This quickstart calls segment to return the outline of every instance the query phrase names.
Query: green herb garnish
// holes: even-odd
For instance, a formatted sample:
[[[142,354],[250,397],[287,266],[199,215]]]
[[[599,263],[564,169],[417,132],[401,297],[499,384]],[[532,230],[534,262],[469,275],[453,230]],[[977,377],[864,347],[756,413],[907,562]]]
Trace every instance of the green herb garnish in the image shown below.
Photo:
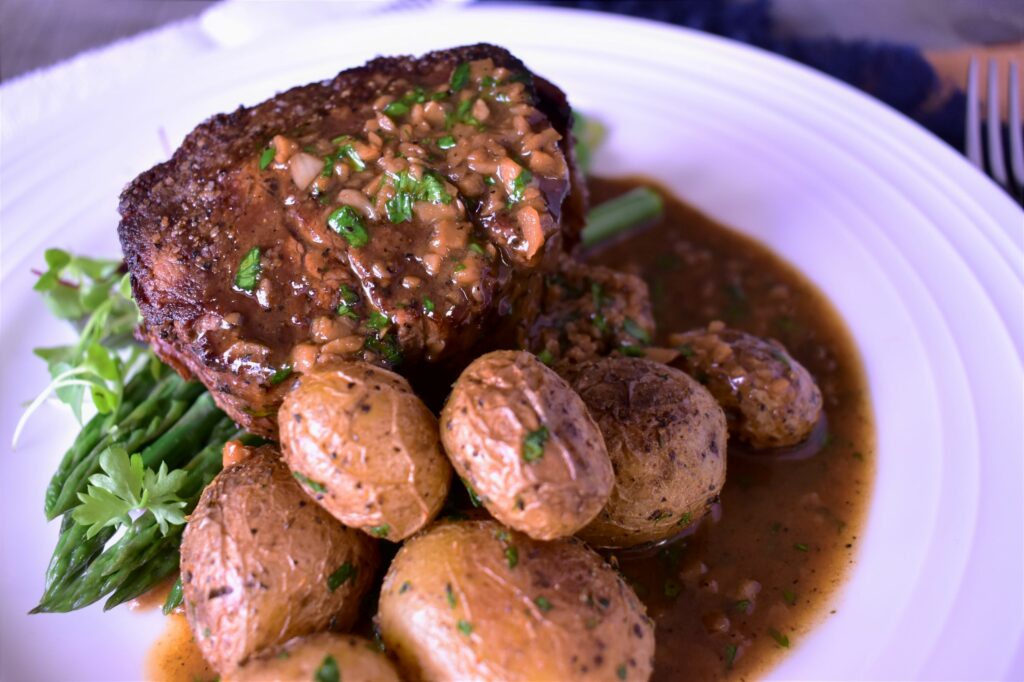
[[[669,579],[665,581],[663,588],[664,595],[669,598],[674,598],[678,596],[682,590],[682,586],[676,581],[672,579]]]
[[[256,247],[247,252],[240,262],[234,283],[237,288],[251,293],[255,289],[261,273],[261,267],[260,260],[261,254],[260,249]]]
[[[750,600],[745,599],[735,602],[733,606],[733,610],[739,612],[743,613],[747,613],[751,604]]]
[[[544,447],[549,438],[549,433],[547,427],[543,425],[537,429],[528,433],[525,437],[523,442],[522,453],[523,459],[527,462],[532,462],[540,459],[544,453]]]
[[[273,373],[269,379],[269,384],[273,386],[281,383],[291,375],[293,371],[292,365],[285,364],[280,367]]]
[[[445,135],[437,140],[437,145],[440,149],[445,150],[451,149],[456,146],[456,142],[455,138],[451,135]]]
[[[327,654],[314,673],[314,682],[340,682],[340,671],[337,663],[333,655]]]
[[[380,331],[385,329],[390,326],[391,322],[387,316],[378,311],[373,311],[366,323],[369,328]]]
[[[780,632],[774,628],[769,628],[768,631],[769,635],[773,638],[778,645],[783,648],[789,648],[790,644],[788,637]]]
[[[431,313],[435,311],[435,305],[433,301],[429,298],[424,297],[423,302],[423,309],[427,314]]]
[[[310,478],[298,471],[293,471],[293,477],[300,482],[316,493],[321,494],[326,493],[326,487],[321,483]]]
[[[538,359],[544,364],[548,366],[552,365],[554,361],[554,357],[550,350],[549,351],[546,347],[537,354]]]
[[[737,646],[733,644],[727,644],[724,648],[725,657],[727,668],[731,669],[732,668],[736,658],[738,650]]]
[[[650,344],[651,340],[650,334],[631,318],[626,318],[623,324],[624,331],[637,340],[644,344]]]
[[[509,569],[514,569],[517,565],[519,560],[518,551],[515,546],[510,546],[505,549],[504,553]]]
[[[479,244],[475,242],[471,242],[468,247],[469,250],[483,257],[487,257],[487,254],[483,247]]]
[[[457,627],[460,632],[464,635],[469,636],[473,631],[473,626],[468,620],[460,619],[457,623]]]
[[[445,587],[445,593],[446,601],[450,608],[454,609],[457,604],[457,599],[455,595],[451,584],[449,582]]]
[[[802,552],[806,552],[808,551],[808,547],[806,544],[802,543],[795,543],[794,545],[794,549],[795,549]]]
[[[339,289],[340,297],[340,302],[337,311],[338,315],[354,319],[358,319],[358,315],[354,309],[359,300],[359,296],[351,287],[346,284],[342,284]]]
[[[783,598],[786,603],[792,606],[796,604],[796,594],[792,591],[788,589],[783,589]]]
[[[156,472],[144,466],[141,454],[129,455],[123,447],[112,446],[99,455],[99,464],[104,473],[91,475],[86,493],[76,494],[81,503],[72,510],[72,517],[77,524],[88,527],[85,538],[90,539],[105,527],[131,526],[133,522],[130,514],[140,512],[153,514],[163,536],[168,534],[170,525],[183,525],[185,521],[184,509],[187,503],[177,495],[187,478],[187,472],[179,468],[169,472],[165,461]]]
[[[173,610],[181,605],[183,601],[183,585],[180,575],[173,585],[168,595],[162,608],[163,615],[169,615]]]
[[[398,116],[402,116],[409,113],[410,109],[408,104],[400,100],[396,100],[384,107],[383,112],[389,116],[393,117]]]
[[[352,248],[359,248],[365,246],[370,239],[361,217],[355,209],[350,206],[341,206],[333,211],[327,218],[328,226],[346,239]]]
[[[413,215],[412,210],[413,198],[411,194],[404,192],[400,192],[386,201],[385,208],[390,222],[396,224],[404,222],[411,222]]]
[[[684,512],[680,517],[676,524],[678,526],[685,526],[690,524],[692,520],[692,512]]]
[[[399,365],[404,360],[399,343],[394,334],[382,336],[378,334],[374,334],[366,338],[364,344],[364,348],[382,357],[393,367]]]
[[[616,674],[619,680],[627,680],[627,666],[624,664],[620,664],[616,669]]]
[[[261,154],[259,161],[259,167],[261,171],[266,169],[274,159],[276,153],[274,147],[267,147]]]
[[[509,202],[516,203],[522,201],[525,189],[533,177],[532,173],[526,168],[522,168],[519,173],[513,181],[511,190],[508,193]]]
[[[386,538],[390,531],[390,526],[387,524],[381,524],[381,525],[370,527],[369,530],[370,534],[375,537],[382,538]]]
[[[340,146],[335,157],[339,161],[347,161],[355,171],[362,171],[366,169],[366,164],[359,155],[352,144],[347,144]]]
[[[336,570],[328,576],[327,583],[330,592],[334,592],[339,587],[347,582],[351,578],[355,576],[357,572],[357,568],[350,562],[346,561]]]
[[[472,486],[469,482],[464,479],[461,479],[467,491],[471,504],[475,507],[480,507],[482,503],[481,499],[480,499]]]
[[[468,83],[470,72],[470,63],[461,63],[453,71],[450,80],[450,91],[455,92],[461,90]]]
[[[537,607],[543,612],[547,612],[551,610],[553,606],[548,599],[542,596],[538,596],[534,601]]]

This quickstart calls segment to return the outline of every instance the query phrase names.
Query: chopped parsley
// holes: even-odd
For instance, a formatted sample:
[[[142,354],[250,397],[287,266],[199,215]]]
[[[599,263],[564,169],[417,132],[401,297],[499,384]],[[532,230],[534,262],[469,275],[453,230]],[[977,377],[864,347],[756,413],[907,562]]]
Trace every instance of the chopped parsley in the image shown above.
[[[475,242],[471,242],[468,247],[469,250],[481,256],[486,257],[487,255],[483,247],[479,244]]]
[[[522,453],[523,459],[527,462],[533,462],[540,459],[544,453],[544,447],[549,438],[549,433],[547,427],[542,425],[541,427],[528,433],[525,437],[523,442]]]
[[[513,181],[512,186],[508,193],[509,202],[517,203],[523,200],[524,191],[534,176],[528,169],[522,168],[519,173]]]
[[[736,658],[738,650],[736,644],[727,644],[724,649],[726,664],[729,669],[732,668]]]
[[[261,273],[261,266],[260,261],[261,253],[259,248],[255,247],[245,254],[240,262],[238,271],[236,275],[234,284],[239,289],[250,293],[255,289]]]
[[[457,92],[467,85],[470,73],[470,65],[468,62],[459,64],[453,71],[450,80],[450,90],[453,92]]]
[[[474,126],[478,128],[482,128],[481,124],[475,117],[471,115],[471,110],[473,103],[473,99],[467,99],[459,103],[454,112],[449,113],[446,117],[446,129],[450,129],[454,123],[459,122]]]
[[[351,563],[347,561],[336,570],[328,576],[327,583],[330,592],[334,592],[339,587],[347,582],[351,578],[355,576],[357,571],[356,567]]]
[[[678,582],[672,579],[669,579],[665,581],[663,588],[664,595],[669,598],[675,598],[682,592],[682,586]]]
[[[455,138],[451,135],[445,135],[437,140],[437,146],[443,150],[447,150],[452,148],[456,146]]]
[[[734,603],[733,608],[736,612],[747,613],[749,609],[751,604],[750,600],[744,599],[738,601]]]
[[[543,612],[547,612],[551,610],[553,606],[548,599],[542,596],[538,596],[534,601],[537,607]]]
[[[412,212],[413,196],[406,192],[400,192],[386,201],[385,208],[390,222],[396,224],[404,222],[411,222],[413,216]]]
[[[685,526],[690,524],[692,520],[692,512],[684,512],[680,517],[676,524],[678,526]]]
[[[626,664],[620,664],[616,670],[616,674],[619,680],[627,680],[627,668]]]
[[[410,110],[410,106],[402,100],[397,100],[384,107],[383,112],[389,116],[393,117],[398,116],[402,116],[408,114]]]
[[[374,311],[370,316],[366,324],[369,328],[380,331],[385,329],[390,326],[391,322],[387,316],[378,311]]]
[[[788,589],[783,589],[783,598],[786,603],[791,606],[796,604],[796,594],[792,591]]]
[[[471,504],[475,507],[480,507],[482,502],[474,489],[470,483],[464,479],[461,479],[467,491]]]
[[[457,599],[455,595],[451,584],[447,583],[445,587],[445,593],[446,601],[448,605],[451,609],[455,608],[457,604]]]
[[[508,569],[514,569],[518,565],[519,557],[517,548],[514,546],[510,546],[505,549],[504,554],[508,564]]]
[[[381,525],[370,527],[369,530],[370,534],[375,537],[382,538],[386,538],[390,531],[390,526],[387,524],[381,524]]]
[[[259,159],[259,166],[260,170],[266,170],[275,157],[275,149],[272,147],[267,147],[262,153]]]
[[[768,633],[780,647],[785,648],[789,648],[790,644],[788,637],[780,632],[774,628],[769,628]]]
[[[794,545],[794,549],[795,549],[802,552],[806,552],[808,551],[808,547],[806,544],[802,543],[795,543]]]
[[[481,81],[481,87],[486,88],[490,88],[494,87],[497,83],[496,79],[492,76],[485,76]]]
[[[321,494],[326,493],[326,487],[321,483],[310,478],[298,471],[293,471],[293,477],[308,488],[316,493]]]
[[[433,301],[429,298],[424,297],[423,302],[423,309],[427,314],[431,313],[435,311],[435,305]]]
[[[353,144],[345,144],[339,147],[335,158],[339,161],[347,161],[354,171],[362,171],[366,169],[366,165],[354,148]]]
[[[327,222],[329,227],[346,239],[353,248],[359,248],[365,246],[370,239],[361,217],[355,209],[346,205],[334,210],[328,217]]]
[[[460,619],[457,623],[457,627],[460,632],[464,635],[469,636],[473,631],[473,626],[468,620]]]
[[[651,340],[650,334],[631,318],[626,318],[623,324],[623,328],[625,332],[637,340],[644,344],[650,344]]]
[[[550,350],[545,348],[537,354],[538,359],[544,364],[548,366],[552,365],[554,361],[554,357]]]
[[[364,343],[364,349],[368,350],[382,357],[393,367],[399,365],[404,360],[399,343],[394,334],[385,335],[383,337],[378,334],[374,334],[367,337]]]
[[[683,344],[677,349],[681,355],[685,358],[689,358],[694,356],[695,352],[693,348],[688,344]]]
[[[619,349],[622,354],[628,357],[645,357],[646,353],[642,348],[636,346],[624,345],[619,347]]]
[[[354,319],[358,319],[358,315],[354,309],[359,300],[358,294],[350,287],[346,284],[342,284],[339,289],[340,295],[340,302],[337,309],[338,316],[348,317]]]
[[[340,671],[335,658],[328,653],[314,673],[314,682],[340,682]]]
[[[292,374],[293,370],[292,365],[285,364],[280,367],[273,373],[269,379],[269,384],[273,386],[280,384]]]
[[[455,264],[453,268],[453,272],[460,272],[466,269],[466,265],[464,263],[460,262]]]

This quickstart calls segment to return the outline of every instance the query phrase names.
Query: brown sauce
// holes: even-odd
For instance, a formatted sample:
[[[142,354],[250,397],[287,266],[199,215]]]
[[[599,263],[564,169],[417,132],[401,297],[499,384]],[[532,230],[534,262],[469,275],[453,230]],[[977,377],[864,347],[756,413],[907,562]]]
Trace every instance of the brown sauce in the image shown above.
[[[636,589],[656,623],[656,659],[654,680],[746,680],[762,676],[833,610],[838,590],[853,565],[873,479],[874,430],[866,384],[858,354],[841,319],[821,292],[794,269],[760,244],[720,225],[664,192],[665,212],[660,220],[590,254],[587,260],[642,275],[650,287],[660,344],[672,333],[700,327],[715,319],[756,335],[777,338],[815,377],[823,393],[825,419],[807,443],[786,453],[748,454],[731,444],[726,485],[714,513],[675,541],[644,551],[622,552],[611,557]],[[175,614],[147,657],[146,679],[170,682],[215,679],[215,673],[205,664],[183,616]],[[597,204],[650,180],[590,180],[591,203]]]
[[[714,319],[759,336],[776,338],[814,375],[823,393],[825,419],[806,444],[780,455],[744,453],[731,442],[727,478],[719,507],[692,532],[670,544],[635,555],[621,553],[615,558],[656,621],[655,681],[759,678],[790,649],[799,647],[803,636],[834,611],[838,590],[854,563],[873,479],[874,428],[867,387],[858,353],[843,322],[824,295],[799,273],[760,244],[718,224],[664,192],[665,210],[662,219],[592,253],[588,260],[641,275],[649,285],[661,344],[669,334],[705,326]],[[652,185],[648,180],[594,179],[589,182],[592,206],[639,185]]]

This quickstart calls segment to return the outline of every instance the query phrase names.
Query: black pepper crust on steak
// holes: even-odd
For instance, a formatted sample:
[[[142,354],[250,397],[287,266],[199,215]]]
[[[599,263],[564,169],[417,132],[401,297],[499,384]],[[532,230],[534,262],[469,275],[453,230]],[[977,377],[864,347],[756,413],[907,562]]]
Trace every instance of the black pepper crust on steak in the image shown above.
[[[255,106],[212,117],[190,133],[171,159],[141,174],[121,193],[119,236],[143,318],[139,333],[165,362],[203,382],[224,410],[249,431],[275,437],[277,408],[297,374],[336,359],[364,359],[414,377],[428,366],[451,372],[466,364],[477,351],[515,345],[514,324],[536,304],[544,273],[556,267],[561,253],[577,240],[587,202],[573,159],[570,110],[563,93],[502,48],[480,44],[411,57],[379,58],[327,81],[294,88]]]

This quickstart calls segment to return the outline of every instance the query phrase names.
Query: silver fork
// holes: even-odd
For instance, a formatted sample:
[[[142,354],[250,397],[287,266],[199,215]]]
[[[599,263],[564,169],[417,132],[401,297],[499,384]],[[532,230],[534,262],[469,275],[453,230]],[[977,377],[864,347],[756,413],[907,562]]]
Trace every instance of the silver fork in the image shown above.
[[[1016,61],[1009,62],[1009,76],[1007,84],[1009,109],[1007,118],[1009,133],[1008,148],[1004,151],[1000,105],[998,63],[993,59],[989,59],[987,73],[987,109],[984,127],[988,153],[983,152],[979,73],[979,64],[976,57],[971,58],[968,69],[966,127],[965,134],[966,154],[971,162],[1019,199],[1024,192],[1024,118],[1021,111],[1019,70]],[[1005,158],[1008,154],[1012,178],[1008,175]],[[986,172],[986,155],[989,167]]]

